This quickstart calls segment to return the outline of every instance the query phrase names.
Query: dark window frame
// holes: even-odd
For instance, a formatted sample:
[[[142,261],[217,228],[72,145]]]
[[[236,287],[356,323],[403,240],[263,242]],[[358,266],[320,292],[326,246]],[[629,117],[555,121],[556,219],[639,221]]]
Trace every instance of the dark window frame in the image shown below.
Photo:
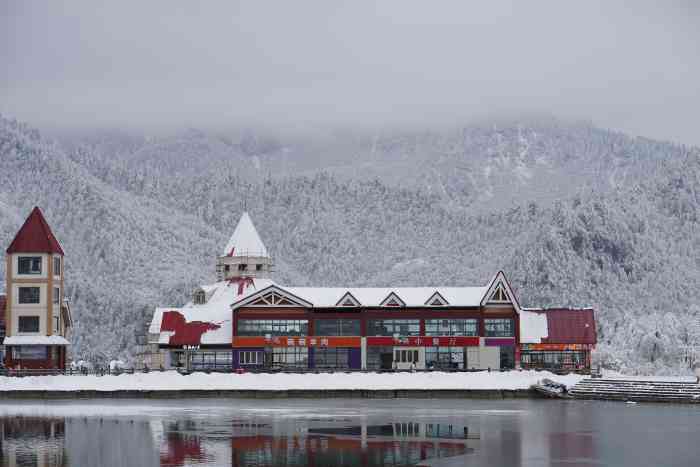
[[[43,262],[41,256],[19,256],[17,266],[17,271],[18,275],[41,275],[42,273]]]
[[[358,318],[353,319],[347,318],[342,318],[320,319],[314,319],[314,334],[317,336],[361,336],[361,320]],[[332,332],[328,332],[332,329],[333,328]]]
[[[477,318],[440,318],[436,319],[425,319],[425,336],[470,336],[472,337],[479,336],[479,323]]]
[[[395,334],[402,336],[420,336],[420,319],[369,319],[367,322],[367,336],[392,336]]]
[[[41,292],[40,287],[19,287],[18,296],[18,304],[41,304]],[[29,290],[35,291],[36,295],[34,298],[34,292],[29,296],[26,295]]]
[[[491,318],[489,319],[484,319],[484,329],[485,337],[515,337],[515,331],[514,320],[511,318]]]
[[[18,333],[40,333],[40,316],[18,316]],[[31,325],[27,324],[31,322]]]

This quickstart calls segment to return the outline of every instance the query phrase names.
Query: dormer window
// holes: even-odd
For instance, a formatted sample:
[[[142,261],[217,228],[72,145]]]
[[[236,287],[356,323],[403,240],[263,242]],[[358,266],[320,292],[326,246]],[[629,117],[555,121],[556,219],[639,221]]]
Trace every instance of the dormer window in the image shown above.
[[[194,295],[194,304],[199,304],[197,305],[205,304],[206,302],[206,296],[204,291],[196,291]]]
[[[244,263],[238,265],[238,270],[241,271],[246,271],[248,265]]]
[[[18,258],[18,274],[37,275],[41,274],[42,270],[42,257],[33,257],[23,256]]]

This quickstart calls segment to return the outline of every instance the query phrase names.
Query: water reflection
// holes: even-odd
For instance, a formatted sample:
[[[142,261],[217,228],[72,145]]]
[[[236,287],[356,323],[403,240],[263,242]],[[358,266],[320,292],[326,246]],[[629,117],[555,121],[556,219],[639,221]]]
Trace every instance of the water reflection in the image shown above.
[[[475,450],[467,444],[478,442],[478,433],[463,425],[403,421],[376,425],[364,421],[356,425],[348,424],[348,420],[318,419],[284,419],[266,423],[255,420],[197,418],[150,420],[146,418],[92,417],[0,417],[2,429],[2,465],[12,467],[73,466],[154,466],[183,467],[189,465],[274,466],[392,466],[417,465],[428,460],[466,455]]]
[[[68,465],[64,447],[65,433],[65,421],[60,418],[15,417],[1,420],[2,434],[1,442],[2,446],[0,457],[3,466],[63,466]]]
[[[179,401],[119,401],[112,404],[80,402],[0,403],[0,466],[156,467],[161,466],[380,466],[415,465],[438,467],[456,466],[509,467],[551,466],[570,467],[660,465],[678,467],[697,467],[697,439],[700,434],[700,410],[693,406],[639,405],[569,401],[417,401],[405,400],[377,401],[352,400],[282,401],[239,400]]]

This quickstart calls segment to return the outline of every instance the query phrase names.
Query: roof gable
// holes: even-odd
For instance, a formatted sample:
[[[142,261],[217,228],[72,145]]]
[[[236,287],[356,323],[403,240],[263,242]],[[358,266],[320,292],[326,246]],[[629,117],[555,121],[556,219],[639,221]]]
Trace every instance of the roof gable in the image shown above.
[[[62,248],[52,232],[41,211],[38,207],[34,208],[24,223],[7,249],[7,254],[20,253],[54,253],[64,255]]]
[[[430,306],[448,306],[449,304],[445,298],[437,291],[435,291],[435,292],[425,303],[425,305]]]
[[[361,305],[360,303],[350,292],[346,292],[336,304],[336,306],[343,307],[357,307]]]
[[[244,212],[241,217],[233,233],[228,242],[224,251],[224,256],[261,256],[265,257],[269,256],[267,250],[260,237],[247,212]]]
[[[243,299],[233,303],[230,307],[235,308],[239,308],[245,306],[288,306],[313,307],[313,304],[291,293],[276,285],[270,285],[270,286],[250,295]]]
[[[385,307],[405,307],[406,303],[394,292],[391,292],[380,304],[380,306]]]
[[[498,305],[507,304],[512,304],[517,313],[520,313],[521,309],[516,297],[503,271],[499,271],[490,282],[488,287],[481,301],[481,305],[492,304]]]

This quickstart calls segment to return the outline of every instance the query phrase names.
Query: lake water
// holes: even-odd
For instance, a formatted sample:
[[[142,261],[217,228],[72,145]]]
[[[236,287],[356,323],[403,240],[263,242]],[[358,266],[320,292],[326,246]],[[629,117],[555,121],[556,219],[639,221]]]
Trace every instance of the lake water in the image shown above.
[[[700,406],[636,404],[605,402],[522,400],[251,400],[222,399],[214,400],[61,402],[7,401],[0,403],[2,466],[305,466],[391,466],[404,465],[459,466],[700,466]]]

